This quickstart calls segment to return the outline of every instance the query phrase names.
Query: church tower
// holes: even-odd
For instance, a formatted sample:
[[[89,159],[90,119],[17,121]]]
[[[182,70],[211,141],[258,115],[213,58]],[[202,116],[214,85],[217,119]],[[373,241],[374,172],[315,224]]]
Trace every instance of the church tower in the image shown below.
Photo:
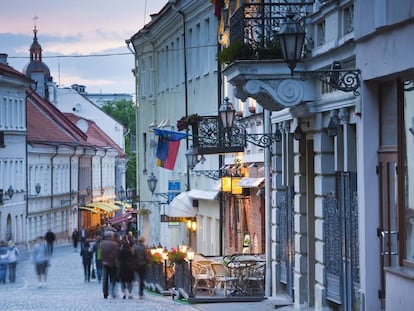
[[[34,34],[33,42],[30,48],[30,62],[24,67],[23,72],[27,78],[34,80],[37,84],[36,91],[39,95],[49,100],[49,95],[48,86],[49,82],[53,82],[53,78],[51,77],[49,68],[42,60],[42,50],[41,46],[38,41],[37,35],[38,31],[35,25],[33,32]]]

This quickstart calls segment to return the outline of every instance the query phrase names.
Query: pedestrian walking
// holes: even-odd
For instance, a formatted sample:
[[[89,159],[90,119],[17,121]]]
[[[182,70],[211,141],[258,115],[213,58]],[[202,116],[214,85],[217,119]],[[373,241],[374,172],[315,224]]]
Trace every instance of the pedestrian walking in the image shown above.
[[[80,233],[81,249],[83,248],[83,244],[85,243],[86,239],[86,231],[84,227],[82,227]]]
[[[37,240],[37,241],[33,247],[32,256],[32,261],[35,267],[36,272],[38,279],[39,284],[39,288],[43,287],[46,283],[47,275],[47,269],[49,265],[49,253],[46,241],[45,241],[43,236],[39,236]]]
[[[82,262],[84,270],[84,278],[85,282],[90,282],[91,274],[91,267],[93,255],[93,251],[88,241],[85,241],[81,250],[80,255],[82,258]]]
[[[104,238],[101,243],[102,253],[103,275],[102,284],[103,282],[103,293],[104,299],[107,299],[109,294],[109,288],[111,291],[112,297],[116,299],[116,292],[115,294],[117,275],[119,254],[120,250],[119,239],[115,231],[106,230]]]
[[[133,298],[132,292],[134,276],[135,269],[134,246],[130,241],[127,234],[123,238],[120,250],[119,263],[120,267],[119,268],[119,276],[121,284],[121,288],[123,295],[123,299],[127,298]]]
[[[53,248],[56,237],[54,233],[50,230],[52,229],[48,229],[47,233],[45,235],[45,239],[47,243],[49,254],[51,257],[53,254]]]
[[[135,265],[135,269],[139,277],[139,295],[140,299],[143,299],[144,295],[144,288],[145,284],[144,283],[147,269],[147,265],[149,262],[149,257],[148,250],[145,244],[144,245],[145,239],[143,236],[140,236],[134,250]]]
[[[78,241],[79,237],[78,236],[78,232],[76,228],[74,228],[72,234],[72,236],[71,237],[74,249],[74,252],[78,251],[77,250]]]
[[[96,271],[98,282],[101,282],[102,276],[102,250],[101,246],[102,236],[98,235],[96,238],[96,241],[93,246],[93,252],[95,257],[95,261]]]
[[[6,283],[6,279],[8,260],[8,250],[6,242],[3,240],[1,240],[0,243],[0,283]]]
[[[20,254],[20,253],[14,242],[11,239],[8,243],[8,256],[7,254],[8,260],[8,273],[9,281],[10,283],[14,283],[16,278],[16,270],[18,258]]]

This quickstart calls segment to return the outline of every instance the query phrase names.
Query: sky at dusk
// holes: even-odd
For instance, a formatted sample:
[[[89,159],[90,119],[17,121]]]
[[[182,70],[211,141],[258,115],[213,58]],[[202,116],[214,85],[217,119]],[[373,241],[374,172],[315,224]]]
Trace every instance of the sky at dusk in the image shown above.
[[[124,93],[133,94],[135,90],[135,82],[131,71],[134,66],[134,56],[127,47],[125,40],[130,38],[150,21],[150,14],[158,13],[169,0],[71,0],[67,1],[55,0],[13,0],[11,1],[2,1],[0,13],[0,53],[8,53],[8,64],[19,71],[23,71],[24,66],[29,62],[29,50],[33,40],[33,31],[35,24],[38,31],[38,41],[42,48],[43,61],[49,68],[55,82],[59,85],[68,87],[73,84],[82,84],[86,86],[86,93]],[[126,54],[124,55],[94,56],[107,54]]]

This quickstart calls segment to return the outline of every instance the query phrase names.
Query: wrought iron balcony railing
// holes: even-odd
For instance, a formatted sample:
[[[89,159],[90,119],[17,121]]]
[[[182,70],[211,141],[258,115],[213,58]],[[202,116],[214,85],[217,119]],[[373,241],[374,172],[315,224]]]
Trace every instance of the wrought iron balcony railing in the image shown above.
[[[277,35],[280,29],[281,24],[285,21],[288,12],[293,12],[298,20],[304,19],[308,12],[308,8],[314,1],[309,0],[307,1],[280,1],[280,3],[246,3],[231,13],[230,17],[223,17],[225,26],[223,31],[229,31],[229,45],[221,53],[219,57],[223,63],[230,63],[235,60],[242,59],[282,59],[282,55]]]

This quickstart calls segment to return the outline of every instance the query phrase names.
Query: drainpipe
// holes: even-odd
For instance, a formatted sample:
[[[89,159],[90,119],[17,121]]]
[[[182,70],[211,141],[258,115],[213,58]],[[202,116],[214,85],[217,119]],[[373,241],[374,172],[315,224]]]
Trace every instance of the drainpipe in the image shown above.
[[[135,121],[136,131],[135,135],[136,149],[140,146],[140,134],[138,134],[139,128],[139,103],[138,98],[139,94],[138,65],[138,54],[136,50],[131,48],[131,40],[129,39],[125,41],[129,50],[134,56],[134,68],[132,71],[134,75],[135,81]],[[135,187],[139,198],[141,193],[138,193],[139,189],[138,190],[138,185],[140,185],[140,157],[138,152],[136,152],[136,183]],[[137,224],[137,228],[140,226]],[[126,163],[125,168],[126,170]],[[145,157],[144,160],[145,162]]]
[[[271,294],[272,274],[272,237],[271,233],[272,223],[272,215],[270,190],[271,180],[270,172],[271,150],[271,146],[267,146],[264,151],[264,157],[265,183],[265,242],[266,263],[265,278],[265,296],[270,298]],[[271,133],[270,118],[270,113],[268,109],[264,109],[264,133]]]
[[[183,44],[184,70],[184,83],[185,95],[184,93],[185,99],[185,116],[188,117],[188,80],[187,59],[187,49],[186,28],[186,18],[185,13],[180,10],[175,8],[175,4],[174,6],[173,4],[172,9],[181,15],[182,19],[183,35]],[[186,166],[187,180],[186,191],[189,191],[191,189],[190,180],[190,169],[187,164]],[[189,130],[187,128],[186,130],[186,150],[190,149],[189,148],[189,138],[188,134]]]
[[[103,158],[106,157],[107,153],[107,149],[104,149],[104,154],[101,158],[100,156],[100,171],[101,169],[100,176],[100,187],[102,191],[103,188]],[[103,194],[101,191],[101,201],[102,199]]]
[[[72,204],[72,189],[73,191],[72,184],[72,160],[75,155],[76,155],[77,147],[76,145],[74,148],[74,151],[70,157],[69,170],[70,168],[69,175],[69,183],[70,201]],[[72,205],[71,203],[70,205]]]
[[[90,177],[91,193],[91,202],[94,200],[92,200],[93,198],[93,192],[94,188],[93,181],[93,159],[96,155],[97,154],[97,150],[96,148],[94,149],[95,153],[91,156],[90,165]]]
[[[51,176],[50,181],[51,179],[50,192],[50,206],[52,210],[53,208],[53,203],[54,189],[53,185],[54,181],[54,168],[53,161],[56,156],[57,156],[58,152],[59,145],[55,147],[55,152],[52,156],[50,160],[51,166]],[[49,216],[48,223],[48,227],[50,227],[50,218]]]
[[[220,193],[219,208],[219,232],[220,240],[219,239],[220,254],[218,255],[222,256],[225,254],[223,241],[224,237],[224,196],[222,192]],[[217,110],[218,112],[222,101],[222,71],[220,62],[217,59],[217,105]],[[218,157],[220,172],[220,179],[223,171],[221,169],[225,163],[224,159],[224,155],[220,154]],[[221,46],[219,42],[217,42],[217,56],[221,51]]]

